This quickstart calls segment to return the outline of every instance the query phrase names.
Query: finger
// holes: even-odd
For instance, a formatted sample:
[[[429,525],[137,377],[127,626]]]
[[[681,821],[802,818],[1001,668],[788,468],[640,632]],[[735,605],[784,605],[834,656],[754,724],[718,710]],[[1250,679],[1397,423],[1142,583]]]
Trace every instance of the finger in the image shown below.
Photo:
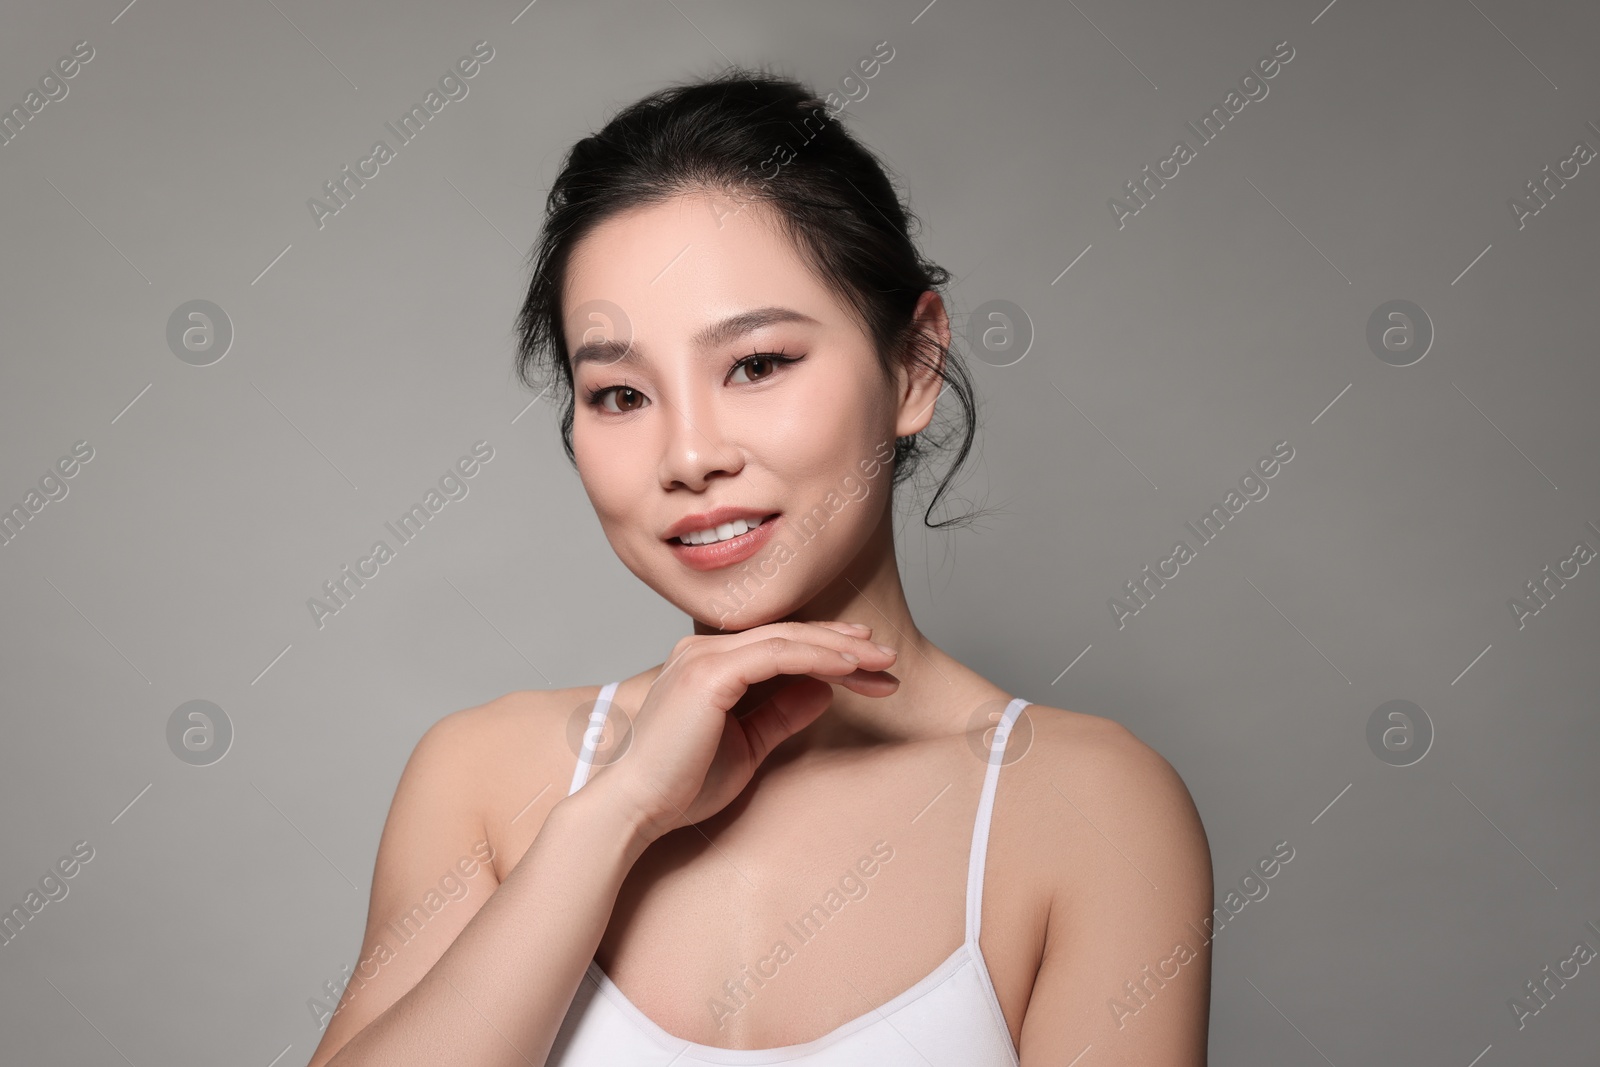
[[[811,678],[846,688],[866,696],[886,696],[896,691],[900,684],[900,679],[888,671],[868,671],[859,669],[852,674],[840,677],[813,673],[804,675],[792,676]],[[741,715],[753,714],[753,708]]]
[[[810,678],[847,688],[865,695],[873,696],[886,695],[898,688],[901,680],[888,672],[870,672],[857,670],[854,674],[841,677],[812,673],[792,676]]]
[[[767,628],[824,627],[852,636],[868,636],[872,631],[873,627],[858,622],[843,620],[781,620],[773,622],[728,630],[705,636],[738,637],[749,635],[760,636],[760,632]]]
[[[866,697],[882,697],[890,695],[899,689],[899,680],[886,672],[859,672],[842,678],[826,678],[831,683]]]
[[[836,628],[828,622],[780,622],[768,624],[735,634],[726,635],[736,648],[774,637],[820,645],[855,655],[867,666],[863,669],[880,669],[892,664],[898,655],[891,646],[881,645],[855,633]]]
[[[865,624],[835,620],[818,622],[814,624],[836,630],[849,636],[866,638],[871,636],[873,628]]]
[[[888,666],[893,657],[880,652],[869,642],[857,642],[841,634],[836,636],[841,647],[809,638],[834,632],[818,627],[805,627],[806,639],[776,636],[769,628],[765,637],[728,648],[704,652],[694,660],[685,662],[684,668],[697,674],[694,684],[727,708],[731,708],[749,687],[780,675],[818,676],[820,680],[836,680],[856,673],[858,669],[873,670]],[[862,657],[846,650],[865,644]]]
[[[740,721],[756,765],[760,765],[776,746],[811,723],[827,710],[832,701],[832,690],[830,685],[818,685],[813,677],[805,677],[781,688]]]
[[[828,679],[833,684],[842,685],[867,695],[879,695],[891,692],[900,685],[900,678],[887,671],[867,671],[858,669],[854,674],[840,678]]]

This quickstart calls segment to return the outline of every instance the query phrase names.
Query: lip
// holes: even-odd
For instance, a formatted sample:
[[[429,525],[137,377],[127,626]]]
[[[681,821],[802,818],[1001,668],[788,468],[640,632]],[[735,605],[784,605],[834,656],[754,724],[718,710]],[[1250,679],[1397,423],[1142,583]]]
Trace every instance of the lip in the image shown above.
[[[752,520],[760,520],[777,513],[775,508],[766,510],[729,506],[722,506],[707,512],[687,515],[671,526],[661,535],[663,540],[669,540],[687,533],[708,529],[739,519]]]
[[[716,522],[708,522],[697,516],[690,516],[691,524],[683,527],[686,532],[702,529],[738,518],[771,518],[741,535],[709,545],[688,545],[673,541],[666,541],[669,548],[680,561],[693,570],[710,571],[738,564],[756,554],[767,542],[782,519],[782,514],[767,512],[751,512],[745,510]],[[718,512],[707,513],[715,517]]]

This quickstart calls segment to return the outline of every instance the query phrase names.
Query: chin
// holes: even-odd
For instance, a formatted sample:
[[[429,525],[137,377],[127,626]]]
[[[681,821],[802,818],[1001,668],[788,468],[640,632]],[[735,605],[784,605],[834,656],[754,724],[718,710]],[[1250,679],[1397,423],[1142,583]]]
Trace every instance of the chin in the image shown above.
[[[779,621],[786,617],[787,612],[759,612],[752,606],[739,611],[735,611],[722,618],[705,618],[696,614],[696,620],[708,627],[727,633],[738,633],[766,624]]]
[[[792,536],[780,531],[781,543],[739,563],[699,572],[687,569],[661,544],[639,544],[623,561],[631,572],[662,598],[698,622],[701,626],[732,634],[786,619],[802,609],[828,583],[832,568],[820,572],[817,565],[826,561],[840,535],[854,531],[829,529],[828,536],[801,545],[796,552]]]
[[[727,632],[739,632],[786,618],[792,609],[788,597],[780,595],[770,582],[765,588],[757,590],[747,582],[742,592],[735,583],[735,575],[730,575],[715,584],[709,582],[686,603],[680,605],[685,612],[707,627]]]
[[[794,576],[784,575],[789,580],[781,586],[773,580],[759,586],[754,570],[744,571],[740,568],[731,568],[712,579],[708,576],[700,587],[686,596],[673,601],[684,611],[706,627],[730,633],[743,631],[785,619],[802,606],[806,600],[792,587]]]

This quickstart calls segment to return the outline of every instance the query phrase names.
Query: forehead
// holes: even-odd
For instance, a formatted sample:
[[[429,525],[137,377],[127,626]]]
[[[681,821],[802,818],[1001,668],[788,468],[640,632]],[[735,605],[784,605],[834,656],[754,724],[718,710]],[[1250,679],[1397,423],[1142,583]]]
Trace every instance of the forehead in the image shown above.
[[[562,306],[568,347],[592,324],[584,305],[608,305],[618,310],[635,336],[700,333],[710,323],[760,307],[792,307],[826,325],[845,325],[850,317],[780,225],[772,208],[724,194],[694,192],[618,214],[600,223],[575,246],[566,273]]]

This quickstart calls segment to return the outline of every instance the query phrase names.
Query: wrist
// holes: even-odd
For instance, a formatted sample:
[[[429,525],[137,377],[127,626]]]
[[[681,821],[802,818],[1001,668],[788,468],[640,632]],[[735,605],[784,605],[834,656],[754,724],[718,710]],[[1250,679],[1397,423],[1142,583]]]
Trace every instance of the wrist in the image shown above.
[[[602,787],[599,781],[592,781],[558,802],[555,811],[563,811],[576,825],[585,839],[612,850],[631,865],[659,835],[652,830],[652,821],[618,789]]]

